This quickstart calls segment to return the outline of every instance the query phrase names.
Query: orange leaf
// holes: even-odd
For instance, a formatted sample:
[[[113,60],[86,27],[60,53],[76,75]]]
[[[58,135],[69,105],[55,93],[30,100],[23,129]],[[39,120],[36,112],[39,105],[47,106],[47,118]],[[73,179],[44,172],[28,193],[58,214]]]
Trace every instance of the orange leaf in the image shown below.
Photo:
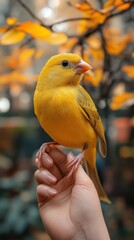
[[[41,57],[43,54],[45,52],[41,49],[39,49],[35,52],[34,57],[36,59],[37,59]]]
[[[8,84],[10,81],[9,75],[7,74],[2,74],[0,77],[0,85]]]
[[[115,0],[109,0],[105,2],[103,8],[105,9],[106,8],[110,8],[108,7],[114,6]]]
[[[88,39],[88,43],[90,48],[92,48],[96,50],[100,49],[102,45],[101,38],[97,35],[93,34],[95,35],[91,35]]]
[[[133,104],[131,103],[134,102],[134,93],[130,93],[124,92],[126,93],[123,93],[118,96],[113,97],[111,103],[110,102],[110,107],[112,110],[116,110],[122,107],[129,102],[129,103]]]
[[[46,41],[48,43],[55,45],[59,45],[64,43],[67,42],[67,38],[68,39],[66,34],[64,33],[60,33],[62,32],[56,33],[52,32],[51,35],[48,35],[50,36],[43,40]]]
[[[106,13],[102,13],[98,11],[94,11],[91,15],[92,20],[95,24],[96,22],[96,25],[101,24],[104,22],[107,16],[107,14]]]
[[[104,28],[104,34],[106,42],[106,46],[107,52],[111,55],[117,55],[121,53],[126,47],[128,43],[130,40],[130,34],[126,35],[123,35],[122,31],[120,31],[122,30],[116,27],[110,27],[108,28]]]
[[[111,39],[111,42],[110,40],[106,42],[106,46],[107,52],[111,55],[117,55],[121,53],[126,47],[128,42],[128,38],[127,36],[121,39],[115,40],[117,39]]]
[[[97,69],[93,72],[89,71],[91,72],[85,74],[84,79],[85,81],[90,82],[93,86],[98,87],[101,81],[102,81],[103,73],[102,69]]]
[[[93,10],[93,9],[92,5],[87,2],[83,2],[81,3],[76,3],[75,7],[79,10],[83,12],[88,11],[88,12]]]
[[[18,19],[14,17],[8,17],[6,20],[7,24],[9,25],[13,25],[17,23]]]
[[[16,30],[16,28],[12,29],[6,32],[0,39],[0,44],[5,45],[15,44],[22,41],[25,37],[25,33],[24,33],[20,31]]]
[[[0,34],[1,34],[5,33],[8,29],[9,28],[5,26],[1,26],[3,27],[0,27]]]
[[[22,88],[20,84],[16,83],[12,83],[10,86],[10,91],[12,95],[19,95],[21,92]]]
[[[42,26],[39,24],[34,22],[30,22],[31,21],[27,22],[23,22],[19,27],[16,28],[19,30],[31,35],[33,37],[37,39],[44,40],[50,35],[51,35],[52,32],[47,28],[43,26]]]
[[[87,51],[84,51],[82,57],[85,62],[90,63],[89,54],[88,56]]]
[[[34,48],[30,48],[22,47],[24,48],[20,47],[22,48],[18,48],[11,52],[13,53],[6,57],[6,59],[7,67],[11,69],[22,68],[20,69],[29,68],[27,67],[31,66],[32,62],[31,60],[34,55],[35,51],[35,49]]]
[[[37,79],[33,76],[35,75],[25,74],[24,74],[17,70],[18,71],[13,71],[10,73],[5,74],[1,75],[0,80],[0,85],[5,85],[6,83],[6,85],[14,83],[28,85],[30,85]]]
[[[20,57],[19,55],[19,60],[20,64],[22,64],[26,62],[28,60],[34,55],[35,51],[35,49],[33,48],[24,48],[21,52]]]
[[[119,6],[118,7],[117,9],[121,11],[128,9],[131,5],[130,3],[125,3]]]
[[[122,69],[123,71],[124,72],[131,78],[134,79],[134,65],[125,65],[125,67],[124,65]]]
[[[68,39],[68,41],[61,45],[59,51],[60,53],[65,52],[70,52],[73,47],[76,43],[77,42],[77,38],[70,38],[72,39]]]

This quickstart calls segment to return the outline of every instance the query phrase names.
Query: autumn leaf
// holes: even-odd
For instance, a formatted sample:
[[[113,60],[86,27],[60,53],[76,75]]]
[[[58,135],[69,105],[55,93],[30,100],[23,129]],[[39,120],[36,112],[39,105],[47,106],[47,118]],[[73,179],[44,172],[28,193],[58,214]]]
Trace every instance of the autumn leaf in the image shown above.
[[[84,82],[86,82],[87,84],[87,82],[91,83],[94,87],[98,87],[99,86],[101,81],[102,81],[103,75],[103,70],[101,69],[95,69],[92,73],[92,71],[87,72],[84,77]]]
[[[126,34],[125,36],[120,29],[116,27],[110,27],[108,28],[104,28],[104,30],[103,31],[106,43],[106,48],[107,52],[111,55],[117,55],[119,54],[125,49],[127,45],[130,40],[130,36]]]
[[[0,34],[1,34],[5,33],[8,29],[8,27],[7,26],[4,26],[0,27]]]
[[[72,48],[76,45],[77,39],[75,36],[74,38],[68,39],[68,41],[61,45],[59,49],[59,53],[67,52],[71,52],[69,51],[73,49]]]
[[[59,45],[64,43],[67,42],[68,37],[67,36],[65,33],[60,33],[62,32],[56,33],[53,32],[49,35],[50,36],[43,40],[46,42],[54,45]]]
[[[5,85],[15,83],[17,84],[30,85],[37,79],[33,77],[35,76],[34,75],[28,74],[24,74],[23,72],[16,70],[15,70],[10,73],[5,74],[1,74],[0,79],[0,85]]]
[[[101,12],[97,11],[94,11],[91,15],[91,19],[94,24],[96,25],[104,23],[105,20],[107,16],[107,13],[103,13],[100,11]]]
[[[105,2],[103,8],[104,9],[108,9],[108,8],[111,10],[109,11],[114,10],[116,10],[114,9],[121,11],[122,11],[129,8],[131,5],[131,3],[125,3],[124,0],[109,0]],[[113,8],[110,9],[111,6]]]
[[[16,94],[14,95],[19,95],[20,94],[22,90],[22,86],[19,84],[15,83],[11,83],[10,86],[10,91],[12,95]]]
[[[5,60],[7,64],[7,67],[11,69],[15,69],[18,68],[16,69],[24,68],[22,69],[30,67],[32,65],[32,61],[31,60],[34,55],[36,51],[37,50],[33,48],[21,47],[22,48],[18,48],[13,51],[12,54],[6,57]]]
[[[128,42],[128,38],[127,37],[120,40],[114,41],[116,40],[110,41],[110,40],[106,42],[106,46],[107,52],[111,55],[117,55],[121,53],[126,47]]]
[[[129,105],[133,103],[134,103],[134,93],[130,93],[126,92],[121,94],[117,96],[115,96],[113,97],[111,102],[110,104],[110,108],[113,110],[117,110],[125,105]]]
[[[103,9],[110,8],[108,7],[113,7],[115,2],[115,0],[109,0],[105,2],[103,6]]]
[[[9,25],[13,25],[17,23],[18,21],[18,19],[14,17],[9,17],[6,19],[6,23]]]
[[[123,71],[124,72],[131,78],[134,79],[134,65],[125,65],[125,67],[124,65],[122,69]]]
[[[102,46],[102,42],[100,37],[96,34],[97,35],[93,34],[95,35],[91,35],[87,40],[88,44],[89,44],[89,48],[92,48],[97,50],[101,48]]]
[[[23,48],[19,57],[19,60],[20,64],[23,64],[27,62],[27,60],[28,60],[32,57],[34,56],[36,49],[32,48],[24,48],[24,50]]]
[[[5,45],[15,44],[20,42],[25,38],[26,34],[20,31],[19,31],[15,28],[14,28],[10,30],[5,33],[0,39],[0,44]]]
[[[49,29],[45,27],[40,25],[40,24],[33,22],[27,21],[29,22],[25,22],[21,23],[19,27],[17,27],[18,30],[26,33],[30,35],[34,38],[41,40],[44,40],[49,37],[52,33]]]
[[[131,3],[125,3],[119,6],[118,7],[117,9],[121,11],[128,9],[131,5]]]
[[[86,1],[85,2],[77,3],[76,2],[75,7],[79,10],[83,12],[88,12],[88,13],[92,12],[93,8],[91,4]]]
[[[36,59],[40,58],[43,54],[45,52],[41,49],[37,49],[34,55],[34,58]]]

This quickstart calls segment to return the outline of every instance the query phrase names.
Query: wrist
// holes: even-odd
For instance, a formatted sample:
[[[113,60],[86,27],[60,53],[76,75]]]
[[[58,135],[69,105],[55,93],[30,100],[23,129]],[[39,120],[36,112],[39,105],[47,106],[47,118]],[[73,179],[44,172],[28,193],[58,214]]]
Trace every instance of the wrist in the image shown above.
[[[90,223],[92,222],[87,223],[83,225],[82,230],[84,234],[85,238],[82,239],[85,240],[83,239],[87,240],[105,240],[103,239],[108,240],[110,240],[110,237],[108,232],[107,227],[104,220],[103,215],[101,220],[101,218],[99,218],[94,222]]]
[[[77,233],[75,235],[72,239],[73,240],[104,240],[104,239],[106,240],[110,240],[110,238],[104,219],[102,215],[102,218],[99,218],[94,221],[86,221],[86,223],[83,223],[79,225],[79,228],[77,225]]]

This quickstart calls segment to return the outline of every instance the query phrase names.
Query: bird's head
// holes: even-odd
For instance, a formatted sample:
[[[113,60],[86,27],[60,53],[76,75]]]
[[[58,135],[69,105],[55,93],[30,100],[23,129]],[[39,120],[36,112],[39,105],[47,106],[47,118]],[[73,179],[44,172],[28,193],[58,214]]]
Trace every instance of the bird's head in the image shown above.
[[[79,84],[83,74],[92,68],[89,64],[84,61],[83,61],[81,57],[75,54],[69,53],[65,53],[57,55],[56,55],[50,58],[43,69],[39,77],[39,85],[41,84],[42,86],[49,87],[49,88],[54,87],[70,85],[75,85]]]

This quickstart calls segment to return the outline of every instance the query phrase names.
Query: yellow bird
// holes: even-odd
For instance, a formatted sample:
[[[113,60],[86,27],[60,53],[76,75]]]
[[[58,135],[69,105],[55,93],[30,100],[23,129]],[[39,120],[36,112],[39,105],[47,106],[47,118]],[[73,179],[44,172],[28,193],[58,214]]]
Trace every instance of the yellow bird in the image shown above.
[[[34,105],[35,113],[42,127],[51,137],[55,141],[59,144],[71,148],[77,148],[82,149],[82,153],[77,156],[73,162],[67,164],[68,169],[72,170],[71,174],[75,171],[78,165],[83,157],[84,156],[89,175],[91,178],[97,190],[100,199],[108,203],[110,202],[103,189],[99,180],[96,167],[96,145],[98,137],[99,139],[99,149],[102,156],[106,156],[107,149],[106,144],[102,122],[94,103],[90,96],[79,83],[80,83],[82,77],[85,72],[91,69],[90,65],[81,59],[81,57],[75,54],[67,53],[56,55],[50,58],[41,72],[38,80],[34,96]]]

